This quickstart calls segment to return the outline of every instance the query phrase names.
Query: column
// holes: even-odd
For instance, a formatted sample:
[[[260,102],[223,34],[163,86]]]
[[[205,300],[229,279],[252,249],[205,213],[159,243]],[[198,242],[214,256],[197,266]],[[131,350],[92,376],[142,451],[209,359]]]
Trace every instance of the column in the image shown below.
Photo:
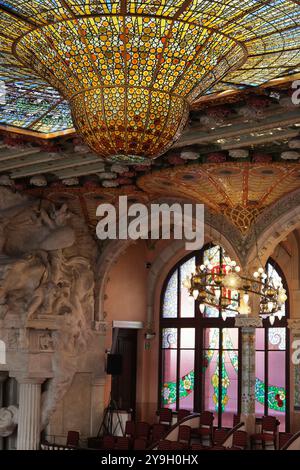
[[[35,450],[39,449],[41,428],[41,385],[45,379],[18,379],[19,385],[19,415],[18,424],[17,447],[18,450]]]
[[[255,328],[263,326],[261,318],[253,317],[237,317],[236,319],[235,326],[241,328],[242,342],[242,353],[241,376],[241,418],[245,423],[247,432],[251,434],[255,432],[255,382],[256,378],[255,371]]]
[[[298,429],[300,421],[300,381],[300,318],[296,318],[288,320],[288,326],[290,330],[291,334],[291,377],[293,382],[291,384],[291,398],[293,398],[293,409],[291,407],[292,429]]]
[[[1,409],[4,405],[3,400],[4,389],[3,391],[4,386],[4,382],[6,381],[8,376],[8,372],[4,372],[0,371],[0,407]],[[0,450],[3,450],[4,446],[4,438],[2,437],[0,437]]]

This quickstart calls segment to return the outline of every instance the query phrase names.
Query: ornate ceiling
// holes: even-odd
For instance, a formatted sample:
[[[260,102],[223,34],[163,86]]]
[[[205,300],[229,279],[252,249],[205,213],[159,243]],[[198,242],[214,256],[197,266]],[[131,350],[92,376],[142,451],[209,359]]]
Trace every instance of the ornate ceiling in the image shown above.
[[[52,200],[58,204],[68,201],[72,210],[83,215],[94,233],[96,222],[96,208],[101,201],[116,202],[119,194],[127,194],[131,200],[150,201],[157,198],[187,198],[205,204],[218,214],[223,214],[244,234],[248,231],[256,218],[268,210],[285,195],[300,188],[300,107],[291,101],[292,82],[300,78],[299,61],[299,20],[300,6],[297,2],[281,0],[265,1],[248,1],[245,7],[249,20],[243,33],[250,53],[247,64],[229,75],[222,82],[208,90],[206,95],[195,102],[191,111],[188,125],[180,139],[169,151],[149,165],[112,165],[103,161],[86,147],[74,132],[68,104],[60,94],[36,76],[12,55],[12,44],[23,28],[32,28],[36,22],[48,21],[57,11],[49,11],[55,3],[45,0],[25,2],[0,0],[0,40],[0,80],[5,81],[6,91],[5,101],[0,107],[0,182]],[[241,14],[241,1],[212,2],[227,15],[227,24],[230,28],[230,18],[238,19]],[[262,14],[268,15],[269,23],[262,35],[255,38],[257,22]],[[86,2],[85,8],[94,8],[102,2]],[[31,14],[32,8],[43,9],[42,15]],[[83,1],[73,0],[73,9],[79,8]],[[64,10],[63,2],[56,2],[61,14]],[[259,59],[261,54],[265,55],[263,63]],[[214,15],[214,21],[222,20]],[[148,5],[152,2],[141,2]]]

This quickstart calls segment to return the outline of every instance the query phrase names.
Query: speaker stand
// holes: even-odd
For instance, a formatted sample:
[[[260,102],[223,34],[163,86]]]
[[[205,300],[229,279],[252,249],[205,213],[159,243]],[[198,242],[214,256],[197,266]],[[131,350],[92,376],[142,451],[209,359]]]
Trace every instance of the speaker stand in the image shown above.
[[[123,436],[124,436],[124,431],[122,423],[115,400],[113,400],[110,393],[110,401],[108,407],[104,411],[103,419],[98,432],[97,437],[108,435],[114,436],[118,428],[120,428]],[[116,416],[116,422],[114,425],[114,416]]]

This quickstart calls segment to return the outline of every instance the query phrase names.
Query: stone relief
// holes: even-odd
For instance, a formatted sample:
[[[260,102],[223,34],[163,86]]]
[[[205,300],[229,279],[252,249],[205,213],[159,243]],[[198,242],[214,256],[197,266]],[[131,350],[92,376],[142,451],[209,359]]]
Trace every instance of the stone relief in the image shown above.
[[[11,435],[15,430],[17,426],[18,418],[18,409],[17,407],[12,405],[6,408],[1,408],[0,411],[0,436],[3,437],[7,437]]]
[[[47,425],[57,405],[69,388],[77,368],[78,356],[87,351],[91,334],[91,326],[94,319],[94,273],[93,268],[96,264],[97,248],[82,219],[70,212],[65,204],[58,208],[47,201],[41,201],[16,193],[10,188],[0,186],[0,339],[8,341],[8,349],[18,350],[20,346],[19,338],[23,338],[22,345],[29,345],[28,337],[31,333],[35,334],[35,322],[55,320],[57,326],[43,333],[43,326],[39,326],[38,348],[41,353],[51,353],[52,373],[46,384],[46,389],[42,396],[42,430]],[[8,422],[10,411],[3,408],[0,412],[0,430],[2,417],[3,422]],[[13,330],[14,318],[18,324]]]

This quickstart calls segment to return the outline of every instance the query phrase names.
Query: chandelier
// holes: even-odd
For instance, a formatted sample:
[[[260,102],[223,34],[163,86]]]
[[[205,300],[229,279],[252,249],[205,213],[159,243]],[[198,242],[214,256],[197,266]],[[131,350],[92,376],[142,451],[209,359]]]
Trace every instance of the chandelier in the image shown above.
[[[281,52],[286,46],[281,30],[286,31],[285,23],[295,16],[296,4],[290,0],[274,3],[230,0],[226,2],[185,0],[59,0],[55,2],[44,2],[11,0],[0,5],[5,13],[0,23],[5,31],[6,50],[11,50],[15,67],[22,67],[25,75],[42,79],[59,91],[69,102],[75,127],[92,150],[101,156],[110,160],[140,163],[163,154],[179,136],[187,121],[190,106],[197,97],[204,94],[230,73],[235,83],[234,69],[241,69],[241,81],[246,80],[253,67],[257,64],[258,73],[264,72],[261,83],[274,76],[275,67],[269,56],[271,45],[277,50],[279,68],[285,56]]]
[[[224,321],[228,316],[245,315],[251,314],[251,304],[256,298],[259,306],[259,315],[263,318],[268,318],[272,326],[276,317],[280,320],[284,314],[282,309],[287,299],[286,291],[281,282],[277,286],[272,278],[267,274],[264,268],[260,267],[252,276],[253,277],[241,275],[241,269],[234,260],[213,267],[209,260],[205,260],[200,266],[196,266],[195,273],[188,277],[183,281],[183,285],[199,304],[200,312],[204,313],[206,307],[211,307],[220,311]]]

